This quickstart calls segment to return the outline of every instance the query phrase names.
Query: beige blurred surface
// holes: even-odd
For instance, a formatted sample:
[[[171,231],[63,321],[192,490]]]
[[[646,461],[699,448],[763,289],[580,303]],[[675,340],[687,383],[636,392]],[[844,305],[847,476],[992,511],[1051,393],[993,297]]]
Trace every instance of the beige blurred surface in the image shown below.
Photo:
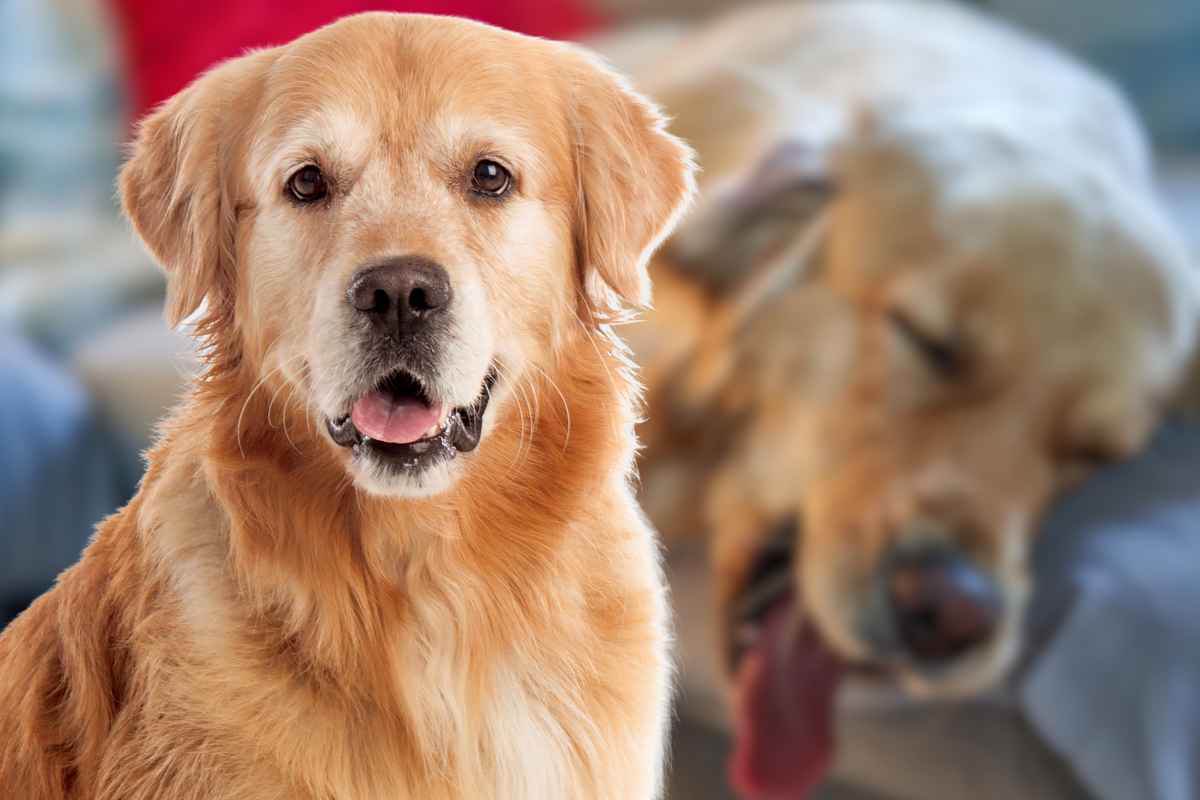
[[[160,308],[145,308],[120,319],[100,332],[76,350],[73,360],[75,369],[89,389],[107,420],[127,445],[140,451],[150,444],[154,425],[185,391],[187,381],[197,368],[194,342],[187,336],[167,327]]]

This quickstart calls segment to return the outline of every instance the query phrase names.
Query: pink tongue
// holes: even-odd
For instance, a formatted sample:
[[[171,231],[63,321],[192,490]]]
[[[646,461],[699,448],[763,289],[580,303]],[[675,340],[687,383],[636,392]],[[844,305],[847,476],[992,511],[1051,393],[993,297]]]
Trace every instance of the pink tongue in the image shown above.
[[[355,403],[351,413],[351,420],[360,433],[377,441],[399,444],[408,444],[423,438],[428,430],[438,422],[442,409],[442,404],[430,405],[415,397],[396,398],[377,389],[366,394]]]
[[[744,655],[736,678],[736,745],[730,765],[730,779],[735,789],[747,800],[802,800],[821,782],[832,760],[834,697],[845,665],[823,645],[810,623],[796,628],[790,600],[777,604],[769,613],[762,631],[752,650]]]

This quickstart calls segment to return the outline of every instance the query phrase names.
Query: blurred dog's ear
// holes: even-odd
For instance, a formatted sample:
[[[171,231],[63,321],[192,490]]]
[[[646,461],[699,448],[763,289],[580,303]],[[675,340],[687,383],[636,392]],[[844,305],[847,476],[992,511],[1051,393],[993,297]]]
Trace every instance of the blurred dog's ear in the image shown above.
[[[586,296],[597,310],[612,305],[605,286],[626,303],[644,306],[651,300],[647,264],[655,248],[663,241],[683,214],[694,191],[694,165],[690,148],[666,130],[664,118],[653,104],[630,87],[627,82],[594,57],[572,48],[576,66],[569,91],[577,174],[576,247]]]
[[[807,274],[820,250],[820,239],[814,235],[836,190],[829,154],[806,141],[786,140],[774,144],[752,167],[716,186],[673,239],[668,253],[675,267],[725,301],[765,282],[777,288]]]
[[[673,274],[701,290],[712,308],[690,359],[682,363],[673,382],[681,389],[677,412],[680,416],[724,413],[739,414],[745,388],[735,378],[740,356],[737,344],[746,325],[755,320],[761,308],[788,296],[818,270],[823,258],[832,216],[828,209],[837,190],[825,151],[814,149],[811,142],[784,140],[771,147],[757,163],[714,188],[672,239],[666,254]]]
[[[131,156],[122,169],[118,182],[123,208],[140,238],[168,274],[169,284],[166,317],[173,327],[193,313],[207,296],[223,287],[232,293],[232,260],[236,199],[232,162],[240,156],[240,137],[247,118],[246,100],[259,84],[269,50],[225,62],[207,73],[155,110],[140,123]]]

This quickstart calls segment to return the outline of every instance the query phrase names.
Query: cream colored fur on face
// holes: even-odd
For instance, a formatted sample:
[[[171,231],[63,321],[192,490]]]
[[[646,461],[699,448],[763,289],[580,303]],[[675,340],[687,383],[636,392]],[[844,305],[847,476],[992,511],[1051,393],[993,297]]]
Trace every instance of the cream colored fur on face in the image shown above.
[[[624,303],[646,300],[645,261],[681,212],[692,187],[689,154],[650,105],[583,51],[450,18],[381,14],[352,17],[285,46],[221,64],[145,120],[120,182],[125,206],[138,232],[170,274],[169,318],[177,322],[198,310],[205,371],[162,429],[136,499],[101,525],[81,561],[0,636],[0,795],[27,800],[454,800],[556,798],[653,798],[660,792],[669,699],[668,617],[655,540],[629,489],[638,386],[623,349],[606,324]],[[329,386],[358,377],[322,354],[353,360],[335,308],[353,268],[380,255],[416,251],[440,257],[463,293],[456,344],[484,356],[449,360],[451,372],[494,358],[502,374],[479,449],[460,456],[439,490],[407,501],[384,495],[330,441],[319,418]],[[482,206],[462,190],[479,153],[499,151],[519,165],[512,202]],[[327,206],[297,208],[285,194],[288,164],[297,156],[318,161],[334,181]]]

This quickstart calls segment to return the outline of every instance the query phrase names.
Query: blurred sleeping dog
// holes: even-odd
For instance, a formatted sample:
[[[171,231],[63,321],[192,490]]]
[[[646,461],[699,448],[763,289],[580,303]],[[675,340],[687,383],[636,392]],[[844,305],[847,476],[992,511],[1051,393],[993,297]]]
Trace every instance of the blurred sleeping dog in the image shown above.
[[[848,664],[892,675],[911,690],[944,696],[983,689],[1001,677],[1019,649],[1019,623],[1029,590],[1027,553],[1047,501],[1098,466],[1139,452],[1182,379],[1197,326],[1197,289],[1182,246],[1154,198],[1147,145],[1126,104],[1107,83],[1062,55],[1013,31],[948,5],[849,1],[742,11],[682,35],[658,50],[640,41],[642,88],[664,104],[675,132],[696,147],[702,172],[700,204],[652,262],[656,313],[628,330],[650,393],[641,469],[646,509],[667,540],[706,534],[737,735],[732,778],[747,797],[799,797],[817,779],[829,757],[831,698]]]
[[[635,385],[622,348],[606,327],[624,302],[645,303],[645,260],[682,210],[691,186],[689,151],[665,131],[655,110],[582,50],[448,18],[377,14],[350,18],[282,47],[258,51],[219,66],[147,118],[120,181],[125,207],[137,231],[170,274],[169,319],[196,316],[207,368],[161,432],[137,498],[101,526],[81,562],[0,637],[0,796],[25,799],[174,800],[650,798],[659,792],[669,679],[665,601],[653,538],[631,491]]]

